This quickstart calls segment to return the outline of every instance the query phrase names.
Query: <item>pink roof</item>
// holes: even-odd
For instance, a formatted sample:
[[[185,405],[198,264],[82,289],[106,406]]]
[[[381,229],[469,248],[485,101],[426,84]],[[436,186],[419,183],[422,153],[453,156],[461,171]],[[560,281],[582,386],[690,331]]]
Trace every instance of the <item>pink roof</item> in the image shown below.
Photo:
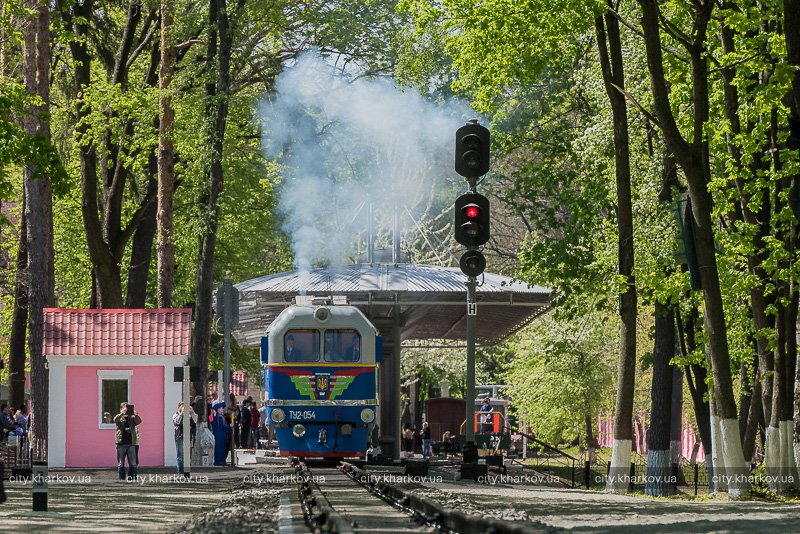
[[[44,308],[44,341],[43,352],[45,356],[86,355],[188,355],[190,350],[191,332],[191,309],[70,309]]]

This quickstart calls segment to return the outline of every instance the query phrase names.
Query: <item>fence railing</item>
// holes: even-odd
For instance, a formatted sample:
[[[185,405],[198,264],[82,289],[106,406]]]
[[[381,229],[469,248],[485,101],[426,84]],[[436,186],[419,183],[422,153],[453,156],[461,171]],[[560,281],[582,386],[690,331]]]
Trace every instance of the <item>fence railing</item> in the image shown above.
[[[596,457],[590,458],[587,451],[577,458],[556,448],[530,438],[538,446],[541,452],[528,457],[526,466],[544,474],[551,474],[559,476],[565,486],[573,488],[601,489],[605,487],[610,468],[610,462]],[[680,462],[673,467],[674,487],[676,491],[681,488],[696,495],[708,488],[708,473],[705,463],[692,463],[683,457]],[[631,490],[643,490],[647,479],[647,459],[645,455],[633,452],[631,458],[630,470]]]
[[[526,464],[517,459],[513,460],[514,463],[537,471],[542,474],[558,477],[559,482],[567,487],[574,488],[578,487],[581,483],[579,475],[580,459],[575,457],[524,432],[505,426],[504,431],[517,433],[528,440],[527,449],[546,451],[546,455],[537,453],[527,458],[530,463]]]
[[[42,444],[34,443],[33,445],[26,439],[19,438],[9,442],[0,442],[0,461],[3,465],[3,471],[0,475],[6,480],[13,474],[14,470],[25,469],[31,469],[31,454],[35,451],[43,455],[46,460],[46,443]]]

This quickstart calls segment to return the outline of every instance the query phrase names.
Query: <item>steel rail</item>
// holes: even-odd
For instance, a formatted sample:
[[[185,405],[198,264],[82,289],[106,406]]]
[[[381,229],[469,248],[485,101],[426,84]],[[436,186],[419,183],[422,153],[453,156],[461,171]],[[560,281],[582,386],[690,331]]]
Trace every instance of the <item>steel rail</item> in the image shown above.
[[[296,462],[295,468],[301,481],[298,490],[299,497],[306,522],[314,533],[355,534],[350,522],[335,510],[317,484],[312,478],[307,466],[302,462]]]
[[[408,491],[386,482],[347,462],[342,462],[340,469],[352,479],[386,502],[411,514],[417,519],[442,532],[450,534],[520,534],[543,533],[553,531],[544,524],[530,525],[512,524],[506,521],[468,514],[455,510],[449,509],[430,499],[416,495]]]

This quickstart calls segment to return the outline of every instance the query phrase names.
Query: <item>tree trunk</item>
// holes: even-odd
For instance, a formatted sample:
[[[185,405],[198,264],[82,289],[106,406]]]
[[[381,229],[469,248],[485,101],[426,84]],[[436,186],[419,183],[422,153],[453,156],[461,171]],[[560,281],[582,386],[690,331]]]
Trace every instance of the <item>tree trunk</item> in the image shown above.
[[[731,371],[725,318],[717,266],[711,215],[713,206],[708,188],[709,174],[708,144],[704,132],[709,116],[708,71],[706,46],[708,25],[715,5],[711,0],[703,0],[694,4],[692,36],[687,48],[690,54],[693,100],[693,138],[691,142],[685,140],[679,129],[670,104],[662,57],[658,0],[640,0],[642,11],[642,26],[654,105],[667,148],[676,157],[687,179],[695,223],[696,249],[705,306],[704,315],[705,331],[708,337],[707,346],[713,379],[713,392],[712,436],[716,434],[720,439],[714,440],[712,454],[719,488],[736,498],[749,489],[748,475],[749,471],[743,457]]]
[[[26,340],[28,317],[28,299],[29,283],[27,265],[28,261],[27,248],[27,219],[25,215],[25,196],[23,190],[22,201],[22,207],[19,230],[15,283],[14,304],[9,345],[9,373],[8,377],[9,391],[9,404],[14,408],[19,408],[25,401],[25,378]]]
[[[753,402],[758,402],[760,399],[753,399],[753,394],[754,390],[750,384],[749,368],[747,363],[743,362],[740,366],[740,373],[739,382],[741,390],[740,395],[740,400],[738,410],[739,431],[744,443],[744,437],[747,430],[747,424],[750,411],[750,407]]]
[[[751,400],[749,407],[745,429],[742,439],[743,454],[746,462],[750,463],[752,462],[755,446],[755,440],[757,435],[760,422],[763,418],[763,405],[761,401],[761,382],[754,380]],[[755,367],[754,372],[754,376],[759,377],[759,363],[758,358],[754,361]]]
[[[206,133],[211,151],[210,156],[209,179],[207,189],[201,200],[205,219],[205,228],[200,240],[198,259],[195,298],[195,318],[191,362],[200,368],[201,381],[192,384],[195,394],[206,398],[206,377],[208,373],[208,363],[212,315],[213,267],[219,214],[219,202],[223,186],[223,176],[222,156],[228,109],[231,39],[228,27],[226,0],[209,0],[209,33],[207,45],[207,68],[209,75],[217,67],[216,85],[211,81],[206,84]],[[200,409],[205,413],[205,402]],[[217,35],[219,39],[219,48],[217,51]]]
[[[43,353],[43,309],[52,305],[54,296],[53,229],[52,192],[49,178],[39,172],[35,165],[28,164],[24,170],[25,213],[27,224],[28,270],[30,279],[29,294],[29,330],[28,347],[31,364],[31,411],[32,415],[31,434],[34,460],[47,461],[47,455],[49,375]],[[24,74],[27,89],[41,98],[42,105],[31,111],[31,115],[26,118],[26,131],[50,141],[49,124],[41,119],[39,114],[49,110],[50,14],[48,5],[35,0],[28,0],[25,6],[33,12],[25,31]]]
[[[672,365],[672,387],[671,404],[670,427],[670,454],[671,472],[678,485],[685,485],[685,480],[683,471],[680,462],[682,455],[683,408],[683,373],[680,367],[676,365]]]
[[[647,478],[644,492],[649,495],[664,496],[672,494],[674,487],[670,480],[671,472],[670,448],[673,374],[670,363],[675,351],[675,332],[674,313],[671,305],[655,302],[655,337],[653,355],[653,376],[651,394],[652,406],[648,442]]]
[[[770,420],[772,396],[773,354],[769,348],[767,332],[773,327],[773,321],[767,315],[767,308],[773,304],[765,293],[765,289],[760,281],[769,279],[763,265],[766,260],[765,247],[765,240],[769,233],[771,200],[766,187],[759,193],[760,208],[756,214],[751,208],[753,193],[747,190],[753,186],[745,182],[741,175],[741,171],[745,170],[741,152],[736,141],[742,130],[739,114],[740,98],[735,80],[736,72],[733,66],[728,65],[721,69],[723,84],[725,118],[729,121],[730,129],[726,136],[726,144],[737,171],[734,181],[738,193],[740,210],[736,211],[742,221],[757,228],[752,237],[753,253],[747,256],[748,270],[758,282],[750,289],[751,303],[755,332],[757,367],[761,371],[755,375],[755,380],[761,382],[761,398],[757,397],[768,420]],[[724,54],[735,54],[735,41],[733,29],[723,24],[720,30],[720,40]],[[747,431],[742,429],[742,415],[749,417],[750,409],[740,409],[740,430],[743,434]],[[755,174],[756,170],[751,167],[750,171]]]
[[[685,375],[692,402],[699,433],[706,457],[710,458],[712,448],[710,406],[705,400],[708,390],[706,382],[707,372],[704,366],[697,364],[692,364],[685,367]],[[676,307],[676,322],[678,330],[681,354],[685,357],[696,350],[695,326],[697,314],[697,310],[693,308],[684,325],[678,309]],[[709,480],[712,480],[713,470],[709,470]]]
[[[102,160],[100,165],[92,131],[87,119],[92,111],[90,102],[85,99],[86,90],[92,83],[91,56],[88,45],[92,40],[89,29],[97,16],[93,0],[73,3],[57,0],[56,5],[67,32],[75,36],[69,40],[75,79],[75,97],[78,101],[76,135],[85,140],[79,149],[81,177],[82,213],[89,256],[92,263],[93,287],[92,304],[102,308],[122,308],[124,303],[122,287],[122,262],[128,242],[143,217],[151,198],[144,198],[126,224],[122,222],[123,207],[129,170],[126,156],[123,152],[133,131],[133,119],[128,119],[123,126],[121,138],[114,142],[110,124],[119,118],[112,111],[106,110],[107,123],[102,142]],[[128,72],[133,51],[146,45],[153,32],[140,32],[141,43],[136,41],[136,29],[141,19],[142,7],[140,0],[130,0],[120,43],[112,60],[104,62],[110,81],[121,86],[124,92],[128,90]],[[158,62],[156,54],[145,77],[145,86],[155,83],[156,77],[150,75]],[[147,21],[155,20],[155,11],[151,9]],[[102,182],[102,199],[98,199],[98,189]]]
[[[800,69],[800,0],[783,0],[784,16],[783,26],[785,34],[788,64]],[[800,367],[796,355],[792,357],[795,372],[791,375],[794,379],[794,392],[792,396],[794,400],[794,436],[793,443],[796,459],[800,460]],[[790,96],[790,106],[792,119],[800,121],[800,70],[795,70],[792,80],[792,88]],[[798,306],[793,303],[794,314]],[[793,299],[797,299],[796,290]]]
[[[796,67],[800,67],[800,0],[784,0],[783,3],[784,8],[783,13],[784,17],[783,24],[786,42],[788,64]],[[792,79],[791,104],[792,114],[795,118],[800,119],[800,71],[796,70]]]
[[[630,173],[628,124],[626,100],[622,92],[625,85],[621,43],[618,22],[610,12],[614,5],[609,1],[609,12],[595,18],[595,25],[599,55],[606,90],[612,107],[617,200],[618,252],[619,274],[626,284],[620,295],[620,339],[617,390],[614,424],[614,440],[611,465],[607,482],[607,490],[620,493],[627,492],[629,487],[630,458],[632,433],[633,402],[636,366],[636,332],[637,298],[633,273],[634,259],[633,226]]]
[[[152,257],[153,244],[156,232],[156,201],[151,201],[147,206],[144,215],[133,236],[130,263],[128,273],[128,281],[126,293],[126,308],[145,308],[150,265]],[[157,188],[155,176],[157,172],[156,155],[151,155],[148,166],[151,179],[148,187],[151,191]]]
[[[172,34],[173,20],[172,8],[169,1],[161,1],[161,67],[159,73],[159,113],[160,117],[158,162],[157,259],[157,299],[159,308],[172,308],[172,296],[174,289],[175,249],[173,233],[173,198],[175,178],[174,173],[173,136],[174,110],[172,103],[170,84],[172,79],[176,58],[176,50]]]
[[[97,153],[87,121],[90,113],[89,104],[84,98],[86,90],[91,82],[91,56],[88,49],[90,16],[93,11],[93,0],[84,0],[84,2],[67,5],[62,2],[58,2],[61,17],[74,33],[75,37],[69,43],[74,66],[77,100],[76,134],[87,142],[81,146],[79,156],[80,160],[81,178],[82,215],[90,259],[93,266],[94,288],[97,306],[101,308],[122,308],[123,304],[119,266],[103,237],[104,233],[100,218],[100,207],[98,201],[98,176]]]
[[[587,448],[591,450],[599,447],[598,441],[593,432],[593,424],[592,417],[591,413],[587,411],[584,418],[585,420],[585,427]]]

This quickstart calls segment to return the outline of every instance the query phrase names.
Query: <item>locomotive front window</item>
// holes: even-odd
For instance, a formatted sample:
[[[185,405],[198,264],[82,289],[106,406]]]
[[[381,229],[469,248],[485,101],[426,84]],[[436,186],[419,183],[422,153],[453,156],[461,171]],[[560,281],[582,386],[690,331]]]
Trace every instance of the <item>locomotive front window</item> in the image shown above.
[[[284,361],[289,362],[310,362],[319,360],[319,332],[311,329],[294,329],[288,331],[285,335],[283,340],[284,346]]]
[[[361,338],[357,330],[349,329],[339,329],[337,330],[326,330],[324,338],[325,343],[324,352],[326,361],[337,362],[356,362],[361,360]]]

